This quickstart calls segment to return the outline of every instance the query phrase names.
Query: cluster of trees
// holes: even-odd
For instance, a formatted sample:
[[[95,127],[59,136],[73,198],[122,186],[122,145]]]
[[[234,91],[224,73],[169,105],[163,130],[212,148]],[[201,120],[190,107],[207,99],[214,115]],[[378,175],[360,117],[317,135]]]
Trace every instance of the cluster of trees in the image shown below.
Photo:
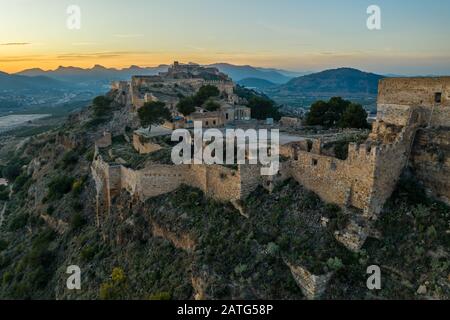
[[[276,106],[274,101],[269,98],[265,95],[238,85],[235,89],[235,93],[241,98],[246,99],[248,102],[247,106],[251,109],[251,115],[252,119],[265,120],[268,118],[272,118],[277,121],[281,119],[281,114]]]
[[[348,128],[369,128],[369,125],[367,121],[368,114],[360,104],[352,103],[351,101],[345,100],[340,97],[333,97],[328,102],[322,101],[317,101],[311,106],[310,110],[306,116],[306,124],[313,126],[320,125],[329,128],[333,127]]]
[[[219,109],[220,105],[215,101],[210,98],[219,97],[220,93],[219,89],[215,86],[211,85],[207,85],[201,87],[197,93],[193,96],[185,97],[181,99],[177,106],[177,110],[185,116],[192,114],[195,110],[196,107],[203,107],[209,111],[215,111]]]
[[[151,128],[152,125],[160,125],[167,121],[172,121],[172,116],[170,110],[166,106],[164,102],[157,101],[155,102],[149,102],[145,103],[143,107],[138,110],[138,115],[142,126]]]
[[[208,111],[212,112],[220,109],[220,105],[214,98],[220,97],[220,91],[215,85],[206,85],[201,87],[195,95],[187,97],[182,97],[177,105],[177,110],[185,116],[187,116],[195,112],[196,107],[202,107]],[[272,118],[278,121],[281,117],[281,114],[273,101],[266,97],[244,88],[238,88],[237,91],[238,95],[243,96],[248,100],[248,106],[251,110],[252,118],[260,120],[264,120],[268,118]],[[170,111],[166,108],[164,103],[160,102],[151,102],[145,104],[138,112],[142,126],[149,126],[163,123],[171,120]]]
[[[265,120],[268,118],[272,118],[277,121],[281,119],[281,114],[278,109],[275,105],[274,101],[266,98],[257,96],[255,95],[249,99],[247,106],[251,109],[251,115],[252,119]]]

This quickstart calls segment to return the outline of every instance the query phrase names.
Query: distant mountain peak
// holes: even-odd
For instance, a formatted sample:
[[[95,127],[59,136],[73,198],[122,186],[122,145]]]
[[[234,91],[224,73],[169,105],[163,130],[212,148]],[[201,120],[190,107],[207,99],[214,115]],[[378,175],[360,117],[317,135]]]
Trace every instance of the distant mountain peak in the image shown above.
[[[348,67],[341,67],[343,68],[330,69],[315,73],[295,78],[285,84],[272,89],[269,95],[286,96],[340,96],[344,97],[361,96],[368,96],[377,94],[379,80],[383,78],[383,76]]]
[[[97,64],[91,69],[94,70],[106,70],[107,68],[101,65]]]

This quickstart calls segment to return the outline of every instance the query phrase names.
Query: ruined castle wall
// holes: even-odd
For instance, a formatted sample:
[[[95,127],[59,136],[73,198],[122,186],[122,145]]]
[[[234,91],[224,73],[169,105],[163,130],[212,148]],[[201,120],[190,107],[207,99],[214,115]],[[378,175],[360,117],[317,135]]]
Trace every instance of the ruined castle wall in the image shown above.
[[[119,194],[121,190],[122,186],[121,181],[121,170],[122,166],[118,165],[110,165],[109,168],[108,177],[107,181],[109,186],[109,192],[111,197],[115,197],[114,196]]]
[[[386,122],[405,126],[407,119],[409,107],[420,107],[421,111],[421,124],[437,127],[441,126],[446,127],[450,127],[450,77],[440,77],[438,78],[389,78],[381,80],[379,85],[378,104],[378,120],[382,120]],[[436,94],[440,94],[440,102],[436,101]]]
[[[250,195],[258,186],[262,184],[261,169],[260,165],[251,165],[245,164],[247,165],[239,165],[239,171],[241,182],[240,199],[244,199]]]
[[[417,133],[410,162],[414,170],[415,175],[424,185],[429,195],[450,204],[450,130],[422,129]]]
[[[331,157],[303,151],[299,151],[296,157],[289,162],[292,177],[306,188],[318,194],[324,201],[342,206],[352,206],[360,209],[364,209],[369,201],[374,179],[375,150],[370,150],[364,145],[358,146],[352,144],[349,148],[349,155],[347,160],[341,160]]]
[[[189,185],[195,188],[205,191],[207,187],[206,174],[206,166],[202,165],[187,165],[186,167],[185,165],[184,181],[186,185]]]
[[[407,143],[403,144],[395,143],[397,144],[385,145],[380,147],[377,157],[377,162],[375,174],[376,179],[373,188],[371,202],[367,210],[368,212],[377,214],[381,212],[382,208],[393,192],[398,182],[402,172],[408,161],[408,147]]]
[[[157,151],[161,149],[160,145],[156,143],[154,143],[150,140],[147,139],[147,141],[139,135],[135,133],[133,135],[133,146],[135,150],[141,154],[148,154]]]
[[[112,136],[110,132],[104,132],[102,136],[98,139],[95,141],[95,145],[100,148],[105,148],[111,146],[112,142]]]
[[[238,171],[230,169],[220,165],[211,165],[206,167],[206,187],[205,194],[210,197],[220,200],[225,201],[239,200],[241,195],[241,178]]]
[[[138,188],[139,182],[139,172],[122,166],[121,169],[121,188],[124,189],[132,195],[132,196],[136,194]]]
[[[99,153],[97,145],[96,147],[96,155],[91,167],[91,172],[96,185],[97,199],[97,206],[96,210],[97,220],[97,224],[99,224],[99,217],[100,213],[107,212],[108,214],[111,206],[111,198],[115,195],[119,193],[121,188],[121,181],[120,166],[111,166],[103,160]]]
[[[179,166],[163,165],[154,165],[152,166],[137,172],[137,184],[136,191],[140,197],[143,200],[171,192],[180,187],[183,182],[183,173],[184,175],[183,167]]]
[[[408,163],[411,152],[411,150],[419,123],[417,119],[418,112],[412,110],[407,121],[406,125],[398,135],[396,139],[393,143],[383,145],[376,147],[376,158],[375,181],[372,193],[371,201],[365,212],[378,214],[382,209],[385,203],[392,194],[398,182],[402,172]]]
[[[334,273],[330,273],[321,275],[315,275],[310,272],[305,268],[301,266],[296,266],[286,263],[289,268],[294,279],[308,300],[320,299],[325,292],[327,288],[328,284],[332,277]]]

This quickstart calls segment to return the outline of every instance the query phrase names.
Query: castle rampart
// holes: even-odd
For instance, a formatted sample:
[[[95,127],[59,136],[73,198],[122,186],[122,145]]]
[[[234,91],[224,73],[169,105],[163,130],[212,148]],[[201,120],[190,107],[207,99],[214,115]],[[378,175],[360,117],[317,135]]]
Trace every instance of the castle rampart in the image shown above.
[[[100,204],[104,204],[109,212],[112,198],[122,190],[129,192],[132,197],[136,197],[141,201],[174,191],[184,184],[201,189],[207,196],[223,201],[234,201],[243,199],[249,195],[261,182],[259,166],[243,166],[237,170],[218,165],[182,165],[178,166],[170,165],[153,165],[141,170],[133,170],[122,165],[110,164],[104,161],[97,148],[95,159],[92,165],[92,172],[97,188],[97,198]]]

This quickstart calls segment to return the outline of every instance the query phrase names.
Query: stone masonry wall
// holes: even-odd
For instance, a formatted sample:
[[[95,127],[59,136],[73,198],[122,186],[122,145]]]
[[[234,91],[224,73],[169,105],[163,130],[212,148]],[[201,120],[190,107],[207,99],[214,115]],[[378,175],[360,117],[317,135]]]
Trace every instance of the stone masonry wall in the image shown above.
[[[366,209],[366,214],[370,216],[371,215],[380,213],[385,203],[392,194],[397,184],[403,170],[408,163],[412,146],[419,123],[416,120],[416,111],[412,109],[407,124],[399,134],[395,142],[377,147],[376,156],[375,177],[370,202]]]
[[[376,149],[368,150],[366,145],[351,145],[349,148],[349,155],[347,160],[340,160],[336,158],[305,151],[297,151],[297,155],[289,161],[289,164],[292,177],[305,187],[319,195],[324,201],[342,206],[352,206],[360,209],[364,209],[368,203],[373,184],[374,175],[375,155]]]
[[[305,296],[310,300],[320,299],[326,290],[329,282],[333,275],[333,273],[330,273],[322,275],[314,275],[304,268],[300,266],[296,266],[286,263],[290,269],[293,277]]]
[[[132,197],[136,197],[143,201],[147,199],[171,192],[177,189],[183,184],[201,189],[207,196],[222,201],[233,201],[242,199],[242,184],[248,186],[250,180],[243,182],[240,171],[217,165],[210,166],[206,165],[182,165],[178,166],[168,165],[153,165],[142,170],[135,170],[119,165],[111,165],[105,162],[100,155],[97,148],[95,159],[92,164],[91,169],[97,190],[97,201],[99,205],[103,205],[108,213],[111,203],[111,199],[123,190],[129,192]],[[256,189],[257,183],[247,188],[246,195],[252,190]]]
[[[389,78],[381,80],[379,85],[378,104],[378,119],[390,123],[402,125],[406,124],[408,109],[411,107],[420,108],[423,115],[422,119],[422,124],[437,127],[441,126],[450,127],[450,77],[437,77],[435,78]],[[436,102],[436,94],[440,94],[441,102]]]
[[[147,139],[148,141],[140,135],[139,135],[135,133],[133,135],[133,148],[141,154],[148,154],[157,151],[161,149],[161,145],[154,143]]]
[[[429,194],[434,196],[450,205],[450,131],[442,129],[433,129],[420,129],[416,137],[411,158],[411,162],[415,175],[424,185]]]

